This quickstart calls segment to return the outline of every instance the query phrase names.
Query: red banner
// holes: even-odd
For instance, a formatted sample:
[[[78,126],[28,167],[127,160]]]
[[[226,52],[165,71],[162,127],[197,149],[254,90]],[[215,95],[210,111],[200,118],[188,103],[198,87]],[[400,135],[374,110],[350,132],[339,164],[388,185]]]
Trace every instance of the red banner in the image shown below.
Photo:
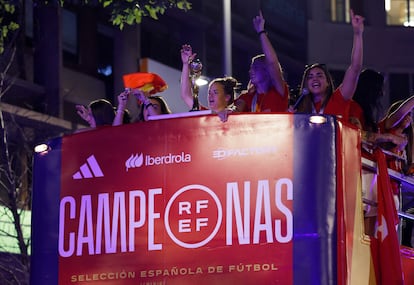
[[[233,114],[225,124],[215,115],[168,119],[100,129],[54,139],[48,142],[49,151],[35,155],[32,222],[33,226],[32,242],[31,285],[98,284],[125,285],[174,284],[319,284],[323,285],[346,284],[351,280],[367,280],[369,273],[369,263],[361,263],[366,258],[356,253],[360,241],[351,239],[355,228],[361,228],[362,214],[358,212],[358,174],[354,167],[360,167],[358,133],[337,122],[333,116],[324,116],[326,120],[320,123],[311,122],[309,115],[273,114]],[[367,264],[367,270],[352,270],[356,264]]]
[[[293,133],[292,123],[289,116],[263,116],[253,122],[245,122],[243,116],[235,116],[223,125],[215,115],[196,119],[184,119],[148,122],[140,125],[129,125],[65,137],[62,144],[62,166],[59,223],[59,284],[68,284],[88,282],[115,284],[169,284],[210,284],[214,283],[227,284],[293,284],[293,161],[292,157]]]

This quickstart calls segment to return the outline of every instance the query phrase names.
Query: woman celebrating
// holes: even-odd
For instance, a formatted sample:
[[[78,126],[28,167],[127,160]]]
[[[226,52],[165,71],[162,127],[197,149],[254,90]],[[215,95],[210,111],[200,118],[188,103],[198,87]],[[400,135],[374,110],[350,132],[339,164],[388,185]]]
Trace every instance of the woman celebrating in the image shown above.
[[[235,90],[238,86],[238,83],[236,79],[232,77],[224,77],[222,78],[217,78],[211,81],[208,88],[208,107],[202,106],[200,108],[205,110],[209,109],[218,114],[222,121],[227,121],[227,115],[235,110],[234,102],[235,94]],[[192,88],[190,80],[190,68],[189,66],[192,60],[194,60],[196,53],[193,53],[190,45],[183,45],[181,52],[182,63],[183,63],[181,78],[181,97],[190,109],[193,105],[193,99]]]
[[[337,115],[348,121],[349,105],[357,85],[358,77],[362,69],[363,49],[363,42],[364,18],[358,15],[354,15],[353,10],[350,11],[353,30],[353,45],[351,59],[351,63],[345,73],[343,81],[335,91],[332,78],[325,65],[317,63],[310,65],[305,70],[302,79],[300,94],[303,94],[303,90],[306,89],[309,91],[309,95],[304,97],[298,106],[297,112],[306,113],[324,114]]]

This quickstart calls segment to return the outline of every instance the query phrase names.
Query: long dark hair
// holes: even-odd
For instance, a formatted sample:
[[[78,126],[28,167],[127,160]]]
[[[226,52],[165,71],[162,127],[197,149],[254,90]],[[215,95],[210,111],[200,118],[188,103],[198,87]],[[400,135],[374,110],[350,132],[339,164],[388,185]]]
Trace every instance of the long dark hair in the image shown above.
[[[306,66],[303,74],[299,94],[304,94],[304,89],[309,87],[306,86],[307,82],[307,78],[310,71],[314,68],[320,68],[324,73],[329,84],[328,89],[326,93],[327,93],[322,103],[322,107],[326,106],[326,105],[333,93],[334,89],[334,83],[332,77],[325,64],[318,63],[314,63],[314,64]],[[312,99],[312,95],[310,92],[309,95],[303,97],[302,103],[301,101],[298,106],[297,112],[302,113],[312,113],[312,107],[313,103]]]
[[[105,99],[97,99],[99,100],[92,101],[89,105],[89,107],[95,120],[96,126],[111,125],[113,124],[113,121],[115,117],[115,113],[113,105],[107,100]]]
[[[170,114],[172,113],[167,103],[163,98],[163,97],[155,95],[153,95],[147,98],[151,99],[149,100],[153,99],[157,101],[160,105],[161,109],[161,114]],[[140,111],[138,115],[137,121],[145,121],[144,118],[144,108],[145,108],[142,104]]]
[[[371,131],[377,131],[377,123],[379,119],[381,108],[382,110],[381,100],[383,93],[384,76],[378,72],[372,69],[364,69],[359,76],[358,82],[355,93],[354,92],[353,100],[357,102],[363,110],[363,114],[365,121],[365,126],[366,130]]]

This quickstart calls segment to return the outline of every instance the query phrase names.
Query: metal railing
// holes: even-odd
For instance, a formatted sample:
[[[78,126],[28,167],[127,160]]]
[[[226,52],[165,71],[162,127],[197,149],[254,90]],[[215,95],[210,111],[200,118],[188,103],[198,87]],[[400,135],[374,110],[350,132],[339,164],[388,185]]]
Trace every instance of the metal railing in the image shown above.
[[[411,186],[411,190],[409,186],[404,188],[405,189],[404,193],[400,193],[403,195],[408,193],[412,193],[414,197],[414,177],[410,176],[407,176],[394,170],[388,168],[388,172],[390,177],[395,180],[403,184]],[[377,171],[377,167],[376,163],[366,158],[362,157],[362,167],[371,171],[375,172]],[[398,210],[398,215],[401,217],[409,219],[414,221],[414,215],[409,213]],[[364,203],[368,204],[372,204],[372,201],[369,201],[364,199]]]

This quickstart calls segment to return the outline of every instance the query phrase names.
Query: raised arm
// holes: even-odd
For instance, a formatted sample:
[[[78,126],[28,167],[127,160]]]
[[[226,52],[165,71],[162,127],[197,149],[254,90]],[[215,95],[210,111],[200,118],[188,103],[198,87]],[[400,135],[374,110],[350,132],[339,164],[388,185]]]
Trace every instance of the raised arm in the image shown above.
[[[253,18],[253,24],[256,31],[260,39],[261,47],[266,59],[268,72],[270,76],[272,83],[274,87],[280,94],[284,95],[284,80],[282,71],[280,63],[278,57],[274,48],[272,45],[264,28],[265,20],[263,16],[261,10],[258,15]]]
[[[343,81],[339,87],[340,90],[344,99],[349,100],[351,99],[355,91],[357,84],[359,75],[362,69],[363,59],[363,41],[364,19],[362,16],[356,15],[354,13],[351,9],[350,11],[351,19],[353,30],[353,44],[351,58],[351,63],[345,73]]]
[[[129,91],[125,90],[127,91],[125,91],[118,95],[118,104],[117,109],[114,120],[112,125],[114,126],[118,126],[123,124],[123,122],[124,112],[126,108]]]
[[[192,49],[190,45],[186,44],[182,46],[181,52],[181,56],[183,67],[182,65],[181,82],[180,81],[181,89],[181,96],[182,100],[186,103],[189,108],[192,108],[193,104],[193,99],[192,88],[190,78],[190,70],[189,63],[195,58],[196,54],[193,54]]]
[[[96,123],[91,111],[89,107],[86,107],[82,105],[76,105],[77,114],[84,120],[88,123],[91,128],[96,128]]]
[[[395,144],[398,148],[400,150],[404,149],[408,142],[407,138],[402,136],[396,135],[389,133],[379,133],[361,130],[361,138],[364,143],[374,146],[378,144],[389,142]]]
[[[385,122],[385,127],[387,130],[397,126],[404,118],[405,116],[411,112],[414,108],[414,95],[403,102],[402,103],[397,109],[386,117]]]

